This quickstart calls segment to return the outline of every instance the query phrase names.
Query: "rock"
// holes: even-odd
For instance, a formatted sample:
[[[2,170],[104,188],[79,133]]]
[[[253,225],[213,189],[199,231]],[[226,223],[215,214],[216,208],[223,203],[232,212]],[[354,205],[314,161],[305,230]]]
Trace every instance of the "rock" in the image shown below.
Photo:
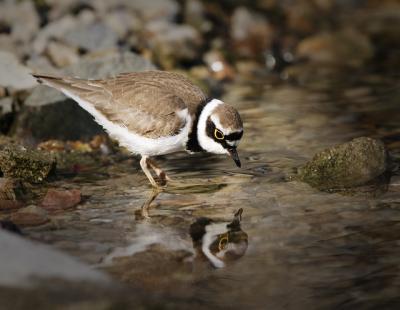
[[[194,61],[197,57],[202,44],[202,38],[196,29],[188,25],[179,25],[164,21],[157,20],[149,23],[146,25],[145,34],[149,39],[148,40],[150,47],[154,54],[154,60],[166,69],[173,69],[180,61]]]
[[[57,189],[49,189],[46,194],[41,204],[43,208],[49,211],[54,211],[71,209],[77,205],[81,202],[81,191],[78,189],[67,190]]]
[[[0,228],[7,231],[14,233],[19,234],[21,235],[22,233],[18,226],[14,223],[12,221],[6,220],[1,220],[0,223]]]
[[[230,80],[234,79],[235,75],[235,72],[232,66],[228,63],[220,51],[213,50],[206,53],[203,58],[209,69],[212,73],[215,79],[220,80]]]
[[[24,205],[20,200],[24,195],[24,189],[22,185],[19,181],[6,178],[0,178],[0,210],[16,209],[20,208]]]
[[[5,1],[5,3],[0,4],[0,21],[4,22],[9,25],[10,29],[10,34],[13,39],[17,41],[23,41],[28,42],[37,32],[39,28],[39,17],[34,6],[33,1],[19,1],[15,2],[11,1]]]
[[[10,97],[6,97],[4,98],[0,98],[0,134],[6,134],[9,130],[11,126],[14,117],[13,112],[13,99]]]
[[[234,47],[239,56],[255,58],[259,58],[262,57],[264,51],[271,46],[275,33],[274,29],[269,23],[264,16],[250,11],[244,7],[237,7],[232,16],[230,32]]]
[[[92,268],[61,252],[44,245],[38,244],[13,234],[4,231],[0,231],[0,260],[3,264],[0,264],[0,286],[25,287],[33,286],[38,284],[38,278],[42,281],[48,281],[56,279],[71,281],[88,281],[103,285],[110,282],[109,278],[104,274]]]
[[[37,54],[40,54],[44,52],[47,46],[48,42],[51,38],[56,39],[62,39],[66,32],[75,27],[78,22],[76,18],[70,15],[67,15],[63,17],[51,22],[42,28],[35,38],[32,44],[33,51]]]
[[[76,48],[80,48],[88,51],[113,49],[117,46],[118,37],[114,31],[110,27],[103,23],[99,22],[95,22],[91,24],[79,24],[75,27],[66,32],[63,38],[66,43],[71,46]]]
[[[129,35],[129,36],[133,36],[134,33],[138,31],[142,27],[142,23],[138,17],[130,11],[126,10],[119,9],[114,11],[108,12],[104,17],[104,22],[117,34],[120,39],[122,39]]]
[[[206,17],[206,12],[204,6],[202,2],[198,0],[189,0],[185,2],[185,6],[184,15],[185,23],[188,24],[192,26],[202,33],[207,32],[211,30],[213,25],[212,24]]]
[[[179,12],[179,6],[176,0],[150,0],[152,1],[144,0],[136,0],[134,1],[123,1],[123,4],[127,6],[135,12],[141,17],[145,20],[165,20],[172,21],[176,17]]]
[[[14,146],[10,146],[0,151],[0,169],[6,177],[15,178],[34,183],[39,183],[46,179],[55,168],[56,164],[55,159],[46,152],[35,150],[27,150],[21,147]]]
[[[65,44],[53,41],[48,44],[46,51],[50,59],[55,65],[59,67],[63,67],[71,65],[79,61],[78,50]]]
[[[11,221],[20,226],[36,226],[44,224],[48,222],[49,218],[46,210],[44,210],[44,209],[34,205],[29,206],[21,209],[11,215]]]
[[[325,150],[315,155],[314,158],[303,167],[299,169],[299,176],[302,181],[306,182],[312,186],[322,190],[348,188],[362,185],[376,178],[384,173],[387,168],[387,152],[384,145],[381,141],[365,137],[361,137],[340,145]]]
[[[31,88],[36,85],[36,81],[30,74],[30,70],[26,67],[19,63],[18,59],[11,53],[7,52],[0,51],[0,86],[14,90],[22,90]]]
[[[88,140],[92,137],[99,134],[104,134],[102,128],[94,121],[92,116],[84,110],[73,100],[65,97],[62,93],[49,87],[40,85],[36,87],[26,101],[24,106],[19,114],[15,124],[13,134],[27,143],[33,145],[43,141],[54,139],[61,140]],[[73,76],[78,76],[82,78],[100,78],[111,77],[123,72],[150,70],[155,68],[150,62],[139,56],[133,53],[127,52],[125,53],[113,53],[104,57],[94,58],[86,58],[71,66],[62,70],[62,75]]]
[[[315,35],[307,38],[300,42],[297,48],[297,58],[305,58],[312,62],[330,64],[336,64],[354,66],[360,66],[373,56],[373,47],[368,37],[361,33],[353,29],[349,29],[335,33],[324,33]]]

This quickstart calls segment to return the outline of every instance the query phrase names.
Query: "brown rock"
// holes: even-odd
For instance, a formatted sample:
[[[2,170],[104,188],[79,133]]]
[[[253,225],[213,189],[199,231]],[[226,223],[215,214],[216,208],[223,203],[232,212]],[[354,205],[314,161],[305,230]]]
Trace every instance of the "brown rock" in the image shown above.
[[[17,225],[22,226],[34,226],[41,225],[49,221],[48,215],[46,210],[44,210],[44,209],[34,205],[29,206],[21,209],[11,215],[11,221]]]
[[[77,205],[81,202],[81,191],[78,189],[67,190],[59,189],[49,189],[46,194],[41,204],[42,207],[49,211],[55,211],[71,209]]]

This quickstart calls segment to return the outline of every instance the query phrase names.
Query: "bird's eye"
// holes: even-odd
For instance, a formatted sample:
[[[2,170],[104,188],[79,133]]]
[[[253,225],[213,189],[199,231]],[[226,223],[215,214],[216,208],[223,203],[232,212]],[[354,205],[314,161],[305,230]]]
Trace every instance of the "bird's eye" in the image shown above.
[[[228,234],[227,232],[226,234],[222,236],[219,242],[219,243],[218,247],[219,251],[224,250],[227,245],[229,241]]]
[[[217,140],[222,140],[224,139],[224,135],[220,130],[216,129],[215,128],[214,135]]]

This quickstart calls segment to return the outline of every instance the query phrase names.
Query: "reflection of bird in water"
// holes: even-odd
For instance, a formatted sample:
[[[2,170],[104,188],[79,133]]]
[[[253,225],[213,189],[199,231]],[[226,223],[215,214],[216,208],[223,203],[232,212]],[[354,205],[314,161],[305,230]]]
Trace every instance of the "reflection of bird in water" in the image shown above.
[[[193,245],[198,255],[207,258],[215,268],[220,268],[224,267],[226,262],[232,261],[241,258],[246,252],[248,245],[248,235],[242,230],[240,225],[243,209],[239,209],[235,214],[232,222],[216,222],[208,218],[200,218],[190,226],[190,234],[193,241]]]

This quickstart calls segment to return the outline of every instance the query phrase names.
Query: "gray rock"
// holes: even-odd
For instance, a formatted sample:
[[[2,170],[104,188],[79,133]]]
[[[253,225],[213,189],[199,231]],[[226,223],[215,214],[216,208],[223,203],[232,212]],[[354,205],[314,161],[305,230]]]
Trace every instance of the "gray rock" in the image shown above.
[[[202,44],[202,38],[197,30],[191,26],[187,25],[179,25],[164,21],[154,21],[147,24],[145,30],[152,39],[150,40],[151,44],[150,48],[154,53],[156,61],[162,65],[166,69],[171,69],[176,66],[176,64],[183,60],[194,60],[198,56],[199,50]]]
[[[312,186],[322,190],[349,188],[365,184],[381,175],[386,171],[388,166],[387,159],[388,155],[384,145],[381,141],[366,137],[360,137],[348,142],[322,151],[316,154],[312,160],[303,167],[299,169],[299,176],[302,181],[306,182]]]
[[[100,22],[96,22],[91,24],[79,24],[75,27],[66,32],[63,39],[64,39],[66,43],[74,47],[84,49],[88,51],[95,51],[107,49],[113,49],[117,45],[118,37],[116,33],[108,26]]]
[[[14,90],[22,90],[31,88],[36,85],[36,81],[30,74],[30,69],[22,65],[19,61],[12,53],[0,51],[0,86]]]
[[[32,1],[6,1],[0,4],[0,20],[4,22],[10,26],[11,30],[11,36],[14,40],[19,41],[23,41],[28,42],[39,29],[39,17]]]
[[[94,121],[92,116],[84,110],[73,100],[65,97],[62,93],[49,87],[39,85],[34,90],[25,102],[25,104],[16,121],[14,135],[19,138],[23,139],[26,144],[35,144],[42,141],[51,139],[72,140],[88,139],[97,134],[104,133],[101,127]],[[71,76],[76,76],[82,78],[100,78],[111,77],[123,72],[142,71],[156,68],[148,61],[133,53],[127,52],[122,54],[114,53],[104,57],[89,59],[90,58],[83,59],[77,63],[61,71],[60,75]]]
[[[94,282],[98,284],[106,284],[110,282],[109,278],[104,274],[59,251],[53,249],[45,245],[35,243],[4,231],[0,229],[0,262],[0,285],[4,286],[21,287],[33,286],[40,279],[44,280],[58,278],[56,279],[78,282],[83,281]]]
[[[154,20],[159,20],[163,19],[172,21],[176,16],[179,12],[179,5],[177,1],[171,0],[137,0],[133,1],[122,1],[125,6],[126,4],[129,8],[134,10],[138,15],[147,20],[153,19]]]

